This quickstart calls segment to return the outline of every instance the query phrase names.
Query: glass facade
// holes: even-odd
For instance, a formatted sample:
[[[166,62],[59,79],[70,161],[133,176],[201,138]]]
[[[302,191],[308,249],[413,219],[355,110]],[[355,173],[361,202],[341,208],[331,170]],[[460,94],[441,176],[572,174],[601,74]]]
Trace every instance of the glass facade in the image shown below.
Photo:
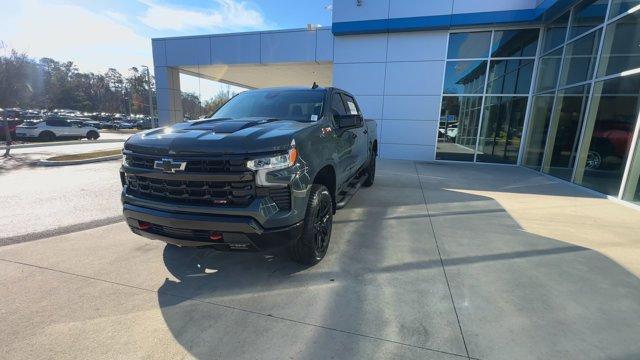
[[[567,180],[605,194],[640,204],[640,146],[638,141],[640,104],[640,0],[589,0],[580,2],[569,11],[547,25],[543,30],[542,49],[539,60],[529,118],[525,134],[525,141],[521,165]]]
[[[436,158],[442,160],[471,161],[516,164],[518,159],[538,46],[540,29],[536,28],[473,32],[453,33],[449,37],[448,59],[446,64]]]
[[[436,159],[517,164],[581,185],[607,195],[640,204],[640,0],[583,0],[540,29],[504,29],[488,31],[450,33],[446,65]]]

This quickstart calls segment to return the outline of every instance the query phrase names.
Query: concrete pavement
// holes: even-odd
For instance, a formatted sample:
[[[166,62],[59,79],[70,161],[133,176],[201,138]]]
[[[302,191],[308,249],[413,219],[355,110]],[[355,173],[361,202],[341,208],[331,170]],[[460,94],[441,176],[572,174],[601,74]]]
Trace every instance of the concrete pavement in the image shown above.
[[[284,253],[219,253],[204,249],[180,249],[131,235],[123,222],[51,238],[0,247],[0,288],[4,289],[0,309],[0,355],[16,359],[71,358],[325,359],[329,358],[502,359],[578,358],[583,359],[637,359],[640,355],[640,280],[632,263],[620,254],[639,250],[640,213],[566,184],[521,168],[464,164],[428,164],[382,160],[374,187],[361,190],[347,207],[336,214],[329,253],[321,263],[309,269],[293,264]],[[536,221],[549,219],[547,234]],[[583,233],[598,230],[597,238]]]

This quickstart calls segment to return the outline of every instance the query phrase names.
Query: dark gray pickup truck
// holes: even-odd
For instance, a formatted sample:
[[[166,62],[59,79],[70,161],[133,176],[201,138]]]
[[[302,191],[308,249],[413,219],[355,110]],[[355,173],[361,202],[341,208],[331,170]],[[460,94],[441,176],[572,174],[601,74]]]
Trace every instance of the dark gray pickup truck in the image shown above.
[[[288,245],[293,260],[305,264],[316,264],[326,255],[331,235],[332,219],[335,210],[343,206],[361,185],[371,186],[374,180],[377,151],[376,124],[374,120],[364,120],[360,108],[352,95],[337,88],[314,88],[277,88],[246,91],[235,96],[209,118],[186,122],[133,135],[124,145],[124,156],[120,174],[123,187],[121,198],[126,221],[134,233],[180,246],[210,246],[219,250],[260,250]]]

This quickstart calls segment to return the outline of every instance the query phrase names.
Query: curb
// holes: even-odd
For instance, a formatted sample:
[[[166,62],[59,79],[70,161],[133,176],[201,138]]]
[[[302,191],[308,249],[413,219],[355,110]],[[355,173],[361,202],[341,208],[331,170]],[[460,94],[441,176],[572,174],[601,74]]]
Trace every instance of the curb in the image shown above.
[[[122,154],[116,154],[118,155],[113,155],[95,158],[78,160],[56,161],[52,161],[44,159],[39,160],[38,163],[39,166],[58,166],[75,165],[91,163],[97,162],[117,160],[122,158]]]
[[[38,147],[42,147],[59,146],[68,145],[89,144],[110,143],[114,143],[125,142],[125,139],[105,139],[101,140],[100,139],[96,140],[82,140],[64,141],[45,143],[38,143],[20,144],[12,145],[11,149],[29,148]],[[5,145],[0,146],[0,150],[6,149]]]

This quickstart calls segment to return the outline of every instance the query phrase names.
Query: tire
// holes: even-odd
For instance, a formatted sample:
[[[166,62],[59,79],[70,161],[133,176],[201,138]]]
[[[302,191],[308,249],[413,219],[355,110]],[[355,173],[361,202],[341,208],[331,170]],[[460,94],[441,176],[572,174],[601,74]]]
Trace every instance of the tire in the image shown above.
[[[375,151],[372,150],[371,158],[369,162],[369,165],[367,169],[367,176],[363,184],[363,186],[368,187],[372,186],[374,184],[376,168],[376,156]]]
[[[38,136],[39,139],[43,141],[51,141],[55,140],[56,137],[54,133],[50,131],[42,131]]]
[[[100,136],[98,132],[92,130],[87,133],[86,138],[89,140],[97,140]]]
[[[301,264],[308,265],[314,265],[321,261],[326,254],[329,245],[331,234],[333,211],[333,205],[331,196],[328,189],[324,185],[314,184],[311,189],[301,236],[291,245],[290,251],[290,255],[293,260]]]

